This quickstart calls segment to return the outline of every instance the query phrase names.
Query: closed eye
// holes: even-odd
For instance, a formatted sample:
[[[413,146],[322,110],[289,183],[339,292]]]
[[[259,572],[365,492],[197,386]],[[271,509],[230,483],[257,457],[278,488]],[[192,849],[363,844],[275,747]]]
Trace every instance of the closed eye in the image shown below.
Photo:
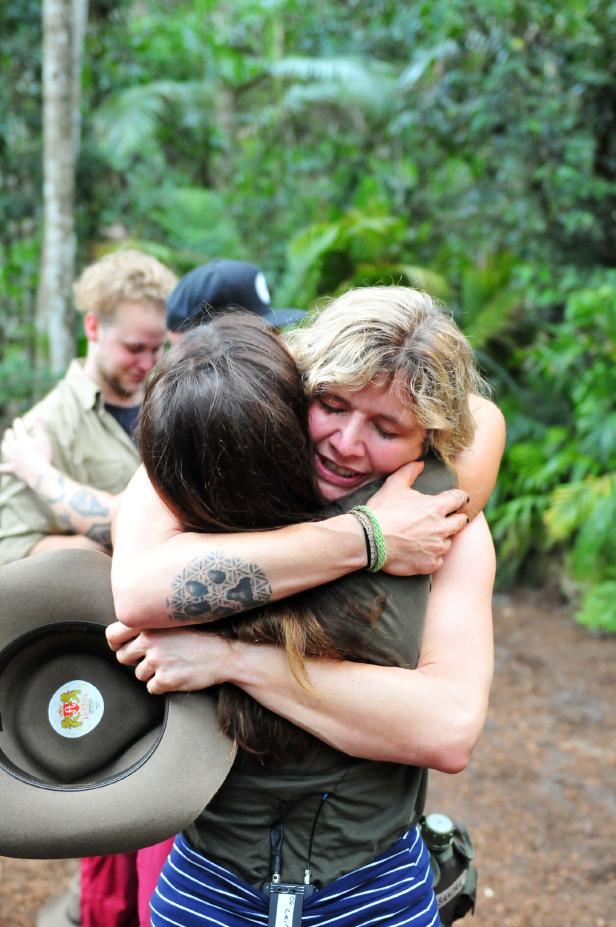
[[[346,408],[342,408],[333,404],[322,397],[318,397],[319,404],[323,410],[330,414],[339,414],[345,412]]]
[[[374,427],[377,432],[383,439],[387,440],[391,440],[399,436],[397,435],[399,434],[390,432],[375,424]]]

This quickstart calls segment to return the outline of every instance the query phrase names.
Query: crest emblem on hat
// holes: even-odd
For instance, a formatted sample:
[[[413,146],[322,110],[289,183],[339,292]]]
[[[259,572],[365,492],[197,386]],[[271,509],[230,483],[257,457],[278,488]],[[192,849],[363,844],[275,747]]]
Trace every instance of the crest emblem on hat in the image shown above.
[[[104,712],[104,703],[102,695],[97,688],[90,683],[80,680],[71,680],[56,690],[49,703],[48,717],[52,728],[63,737],[80,737],[92,731],[100,721]]]
[[[62,703],[60,711],[62,716],[61,723],[62,727],[75,726],[81,726],[83,722],[79,717],[81,710],[80,701],[79,703],[80,690],[74,690],[71,692],[62,692],[60,698]]]

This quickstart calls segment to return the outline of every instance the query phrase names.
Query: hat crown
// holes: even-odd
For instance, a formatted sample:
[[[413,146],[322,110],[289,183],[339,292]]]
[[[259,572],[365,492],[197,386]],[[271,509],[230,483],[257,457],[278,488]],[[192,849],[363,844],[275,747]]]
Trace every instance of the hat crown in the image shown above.
[[[216,258],[192,270],[181,279],[166,301],[168,329],[178,331],[197,322],[205,309],[215,313],[240,309],[255,313],[274,326],[288,324],[303,317],[305,312],[295,309],[273,309],[269,289],[264,273],[256,265],[240,260]]]
[[[74,787],[99,783],[130,766],[130,748],[149,733],[149,742],[155,742],[163,723],[165,708],[164,700],[151,697],[129,668],[121,666],[109,651],[104,634],[104,627],[67,622],[45,627],[14,642],[0,665],[0,705],[2,709],[2,729],[0,733],[0,756],[10,763],[19,774],[50,787],[61,785]]]

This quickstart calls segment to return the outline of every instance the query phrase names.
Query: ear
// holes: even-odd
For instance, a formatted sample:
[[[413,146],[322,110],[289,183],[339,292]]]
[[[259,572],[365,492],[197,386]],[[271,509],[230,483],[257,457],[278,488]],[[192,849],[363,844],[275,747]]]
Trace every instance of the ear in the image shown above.
[[[89,342],[98,342],[100,323],[97,314],[93,312],[87,312],[83,319],[84,332],[86,337]]]

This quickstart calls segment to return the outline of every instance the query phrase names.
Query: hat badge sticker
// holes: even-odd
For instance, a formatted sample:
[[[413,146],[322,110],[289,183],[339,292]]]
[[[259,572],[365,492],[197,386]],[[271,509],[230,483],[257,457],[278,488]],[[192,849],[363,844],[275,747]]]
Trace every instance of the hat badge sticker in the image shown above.
[[[49,703],[48,717],[50,725],[60,736],[74,738],[83,736],[94,730],[103,717],[104,709],[104,700],[102,694],[94,685],[82,680],[73,680],[66,683],[55,691]]]

